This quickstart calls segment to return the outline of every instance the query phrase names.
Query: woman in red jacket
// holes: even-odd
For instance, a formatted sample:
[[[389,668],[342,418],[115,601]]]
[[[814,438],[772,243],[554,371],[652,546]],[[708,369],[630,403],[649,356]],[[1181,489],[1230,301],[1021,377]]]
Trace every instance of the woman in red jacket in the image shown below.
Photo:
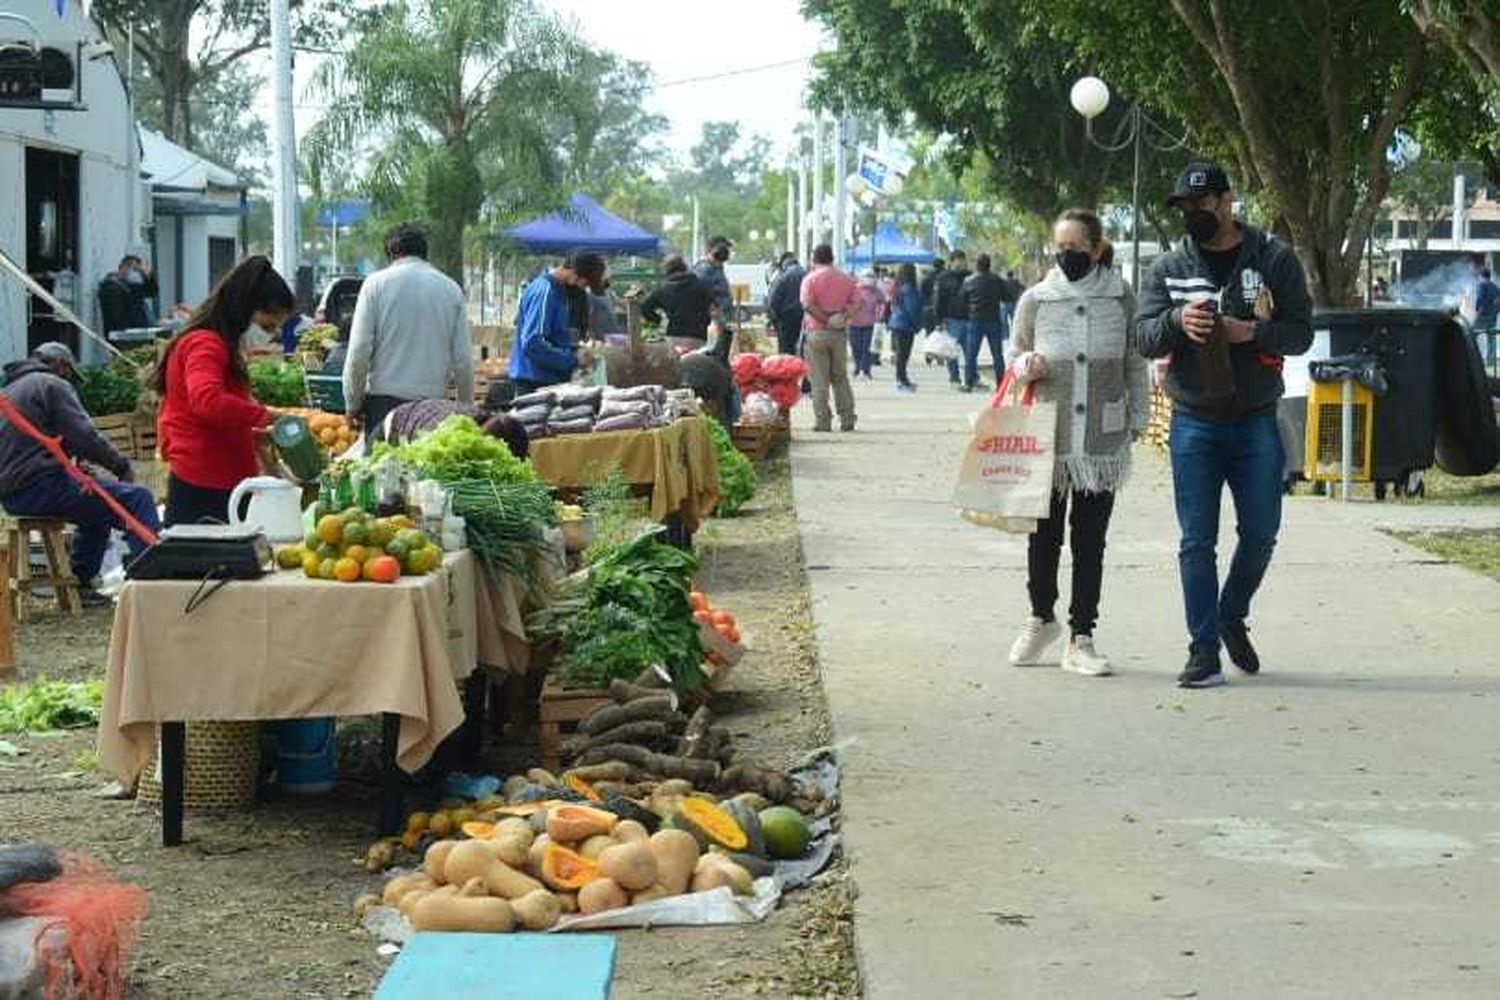
[[[230,491],[242,480],[259,474],[255,434],[273,420],[269,411],[251,397],[246,363],[240,349],[241,338],[252,325],[276,331],[294,309],[294,295],[286,283],[263,255],[246,259],[222,279],[187,323],[186,330],[173,341],[156,372],[156,387],[162,399],[158,421],[159,447],[170,469],[164,524],[226,523]]]

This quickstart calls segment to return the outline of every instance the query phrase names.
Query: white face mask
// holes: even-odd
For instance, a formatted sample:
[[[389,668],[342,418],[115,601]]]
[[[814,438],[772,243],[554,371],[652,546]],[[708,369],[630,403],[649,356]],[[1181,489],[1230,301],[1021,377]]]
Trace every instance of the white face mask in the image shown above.
[[[127,284],[134,285],[142,285],[146,282],[144,276],[139,270],[131,269],[125,275],[124,280]]]

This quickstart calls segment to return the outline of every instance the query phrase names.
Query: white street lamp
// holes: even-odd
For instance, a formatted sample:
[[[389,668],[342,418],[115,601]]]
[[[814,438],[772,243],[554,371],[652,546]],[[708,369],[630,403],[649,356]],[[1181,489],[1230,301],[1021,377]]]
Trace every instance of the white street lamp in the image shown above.
[[[1094,119],[1105,111],[1110,101],[1110,94],[1108,86],[1099,77],[1087,76],[1076,81],[1070,91],[1070,102],[1075,111],[1088,120]]]

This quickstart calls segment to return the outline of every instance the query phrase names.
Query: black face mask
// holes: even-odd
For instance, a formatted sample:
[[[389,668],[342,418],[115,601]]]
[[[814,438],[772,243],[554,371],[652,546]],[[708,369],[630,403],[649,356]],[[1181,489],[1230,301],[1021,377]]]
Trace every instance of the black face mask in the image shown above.
[[[722,250],[717,250],[712,255],[712,259],[717,262],[722,263],[726,262],[729,258],[729,252]]]
[[[1215,213],[1206,209],[1190,209],[1184,213],[1185,226],[1188,236],[1199,244],[1211,241],[1218,231],[1219,221]]]
[[[1070,282],[1075,282],[1088,275],[1095,265],[1088,252],[1074,249],[1058,251],[1055,255],[1056,264]]]

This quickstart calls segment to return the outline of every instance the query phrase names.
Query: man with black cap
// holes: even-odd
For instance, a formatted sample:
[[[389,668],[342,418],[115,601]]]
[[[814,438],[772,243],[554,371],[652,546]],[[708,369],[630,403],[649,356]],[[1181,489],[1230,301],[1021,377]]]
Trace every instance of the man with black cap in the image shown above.
[[[1166,390],[1175,404],[1170,439],[1176,511],[1181,531],[1179,565],[1191,644],[1187,665],[1177,682],[1184,688],[1202,688],[1224,683],[1219,654],[1221,643],[1244,674],[1256,674],[1261,666],[1246,626],[1252,600],[1269,565],[1280,525],[1285,456],[1277,422],[1277,404],[1284,392],[1283,358],[1304,353],[1312,342],[1311,307],[1301,264],[1287,244],[1233,217],[1233,196],[1224,170],[1209,162],[1192,162],[1184,169],[1167,204],[1182,212],[1188,237],[1179,248],[1156,259],[1140,290],[1136,335],[1140,352],[1148,358],[1170,358]],[[1228,484],[1237,514],[1238,543],[1221,589],[1216,558],[1222,490]]]
[[[695,267],[695,274],[710,287],[722,322],[730,322],[733,316],[734,305],[731,287],[725,268],[731,256],[734,244],[725,236],[714,236],[708,242],[705,256]]]
[[[100,481],[100,485],[137,519],[154,532],[161,528],[151,490],[133,483],[130,461],[96,431],[75,390],[76,362],[72,351],[62,343],[50,342],[38,346],[26,360],[5,366],[3,393],[31,424],[48,436],[60,438],[68,455],[110,471],[117,479]],[[85,604],[108,603],[93,592],[112,530],[123,526],[100,498],[83,490],[39,443],[8,421],[0,421],[0,504],[12,516],[48,517],[76,524],[71,556],[72,572],[80,583]],[[135,556],[145,545],[129,534],[125,537]]]

